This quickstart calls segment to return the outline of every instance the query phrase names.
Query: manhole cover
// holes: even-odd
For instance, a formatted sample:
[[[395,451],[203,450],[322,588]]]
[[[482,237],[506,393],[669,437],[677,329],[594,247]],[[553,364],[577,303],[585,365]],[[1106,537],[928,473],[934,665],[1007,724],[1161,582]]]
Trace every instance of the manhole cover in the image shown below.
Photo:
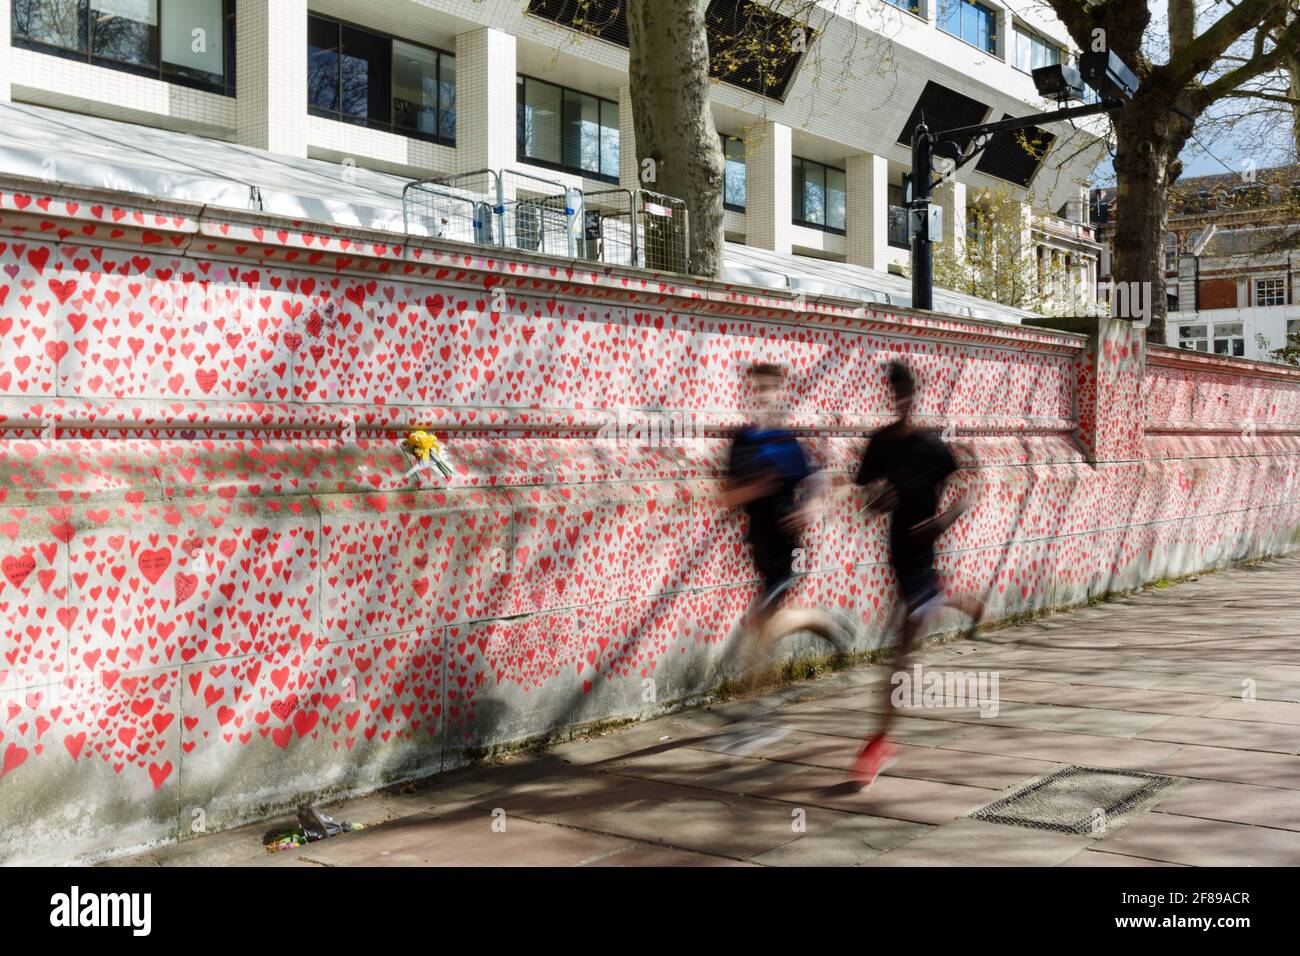
[[[996,801],[968,814],[972,818],[992,822],[1077,834],[1098,832],[1173,782],[1174,778],[1128,771],[1068,766],[1041,778]]]

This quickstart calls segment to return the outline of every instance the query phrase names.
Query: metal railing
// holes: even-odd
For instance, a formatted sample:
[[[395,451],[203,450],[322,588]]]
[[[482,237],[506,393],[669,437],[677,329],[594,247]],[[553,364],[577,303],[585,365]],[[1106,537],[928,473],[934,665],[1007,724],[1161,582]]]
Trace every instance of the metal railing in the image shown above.
[[[403,217],[406,233],[459,242],[507,247],[561,257],[680,273],[689,273],[689,225],[686,205],[682,200],[649,191],[614,188],[587,192],[557,181],[514,170],[480,170],[408,183],[403,192]]]
[[[638,265],[637,254],[637,235],[633,191],[621,188],[603,190],[584,193],[583,235],[579,254],[580,258],[612,264],[630,266]]]
[[[560,182],[513,170],[505,170],[500,174],[503,214],[503,246],[570,258],[577,256],[582,191],[567,187]]]
[[[634,196],[634,210],[637,235],[638,265],[658,271],[689,273],[689,228],[687,207],[683,200],[644,190],[637,190]]]
[[[403,218],[405,231],[409,234],[460,242],[500,246],[502,209],[500,176],[495,170],[484,169],[409,183],[403,188]]]

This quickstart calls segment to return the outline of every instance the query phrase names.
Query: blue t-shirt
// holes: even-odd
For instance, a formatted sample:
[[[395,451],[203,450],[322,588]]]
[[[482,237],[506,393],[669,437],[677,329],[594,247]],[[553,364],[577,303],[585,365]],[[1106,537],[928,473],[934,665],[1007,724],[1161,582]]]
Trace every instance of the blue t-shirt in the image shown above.
[[[729,459],[728,478],[739,483],[758,480],[767,475],[775,475],[779,483],[777,489],[770,495],[750,501],[744,507],[750,519],[750,539],[784,535],[778,525],[795,507],[795,491],[802,482],[815,472],[816,468],[810,464],[801,444],[794,434],[784,429],[761,430],[748,425],[733,436]]]

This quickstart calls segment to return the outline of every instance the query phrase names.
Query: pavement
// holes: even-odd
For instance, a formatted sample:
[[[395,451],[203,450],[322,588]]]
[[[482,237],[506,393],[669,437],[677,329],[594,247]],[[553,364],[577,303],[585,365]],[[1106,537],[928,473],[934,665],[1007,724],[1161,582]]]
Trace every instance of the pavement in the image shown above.
[[[920,651],[923,673],[981,672],[997,678],[997,695],[979,698],[985,706],[908,706],[896,722],[899,759],[864,793],[847,785],[846,769],[890,702],[891,676],[882,665],[850,668],[754,697],[689,710],[322,808],[336,818],[367,824],[366,829],[274,854],[260,846],[271,822],[202,837],[116,861],[116,865],[417,866],[421,865],[676,866],[825,865],[1233,866],[1300,865],[1300,561],[1300,555],[1223,571]],[[969,814],[1069,765],[1159,776],[1162,788],[1127,811],[1092,807],[1098,796],[1063,778],[1064,810],[1091,821],[1083,833],[977,820]]]

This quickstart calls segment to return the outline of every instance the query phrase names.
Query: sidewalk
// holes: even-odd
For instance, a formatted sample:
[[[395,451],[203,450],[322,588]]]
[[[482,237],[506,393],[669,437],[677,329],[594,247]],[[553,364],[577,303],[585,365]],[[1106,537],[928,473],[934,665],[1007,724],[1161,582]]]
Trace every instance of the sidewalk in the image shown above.
[[[900,757],[866,794],[845,788],[845,769],[889,702],[889,675],[880,667],[846,670],[767,695],[676,714],[608,733],[325,808],[333,817],[366,824],[368,829],[273,855],[259,845],[269,823],[204,837],[117,862],[121,865],[1019,865],[1300,865],[1300,556],[1218,573],[926,651],[918,657],[927,669],[997,674],[999,713],[983,717],[977,707],[912,709],[896,723]],[[1128,815],[1113,815],[1100,831],[1076,834],[970,819],[966,815],[1044,774],[1068,765],[1139,771],[1175,779]]]

